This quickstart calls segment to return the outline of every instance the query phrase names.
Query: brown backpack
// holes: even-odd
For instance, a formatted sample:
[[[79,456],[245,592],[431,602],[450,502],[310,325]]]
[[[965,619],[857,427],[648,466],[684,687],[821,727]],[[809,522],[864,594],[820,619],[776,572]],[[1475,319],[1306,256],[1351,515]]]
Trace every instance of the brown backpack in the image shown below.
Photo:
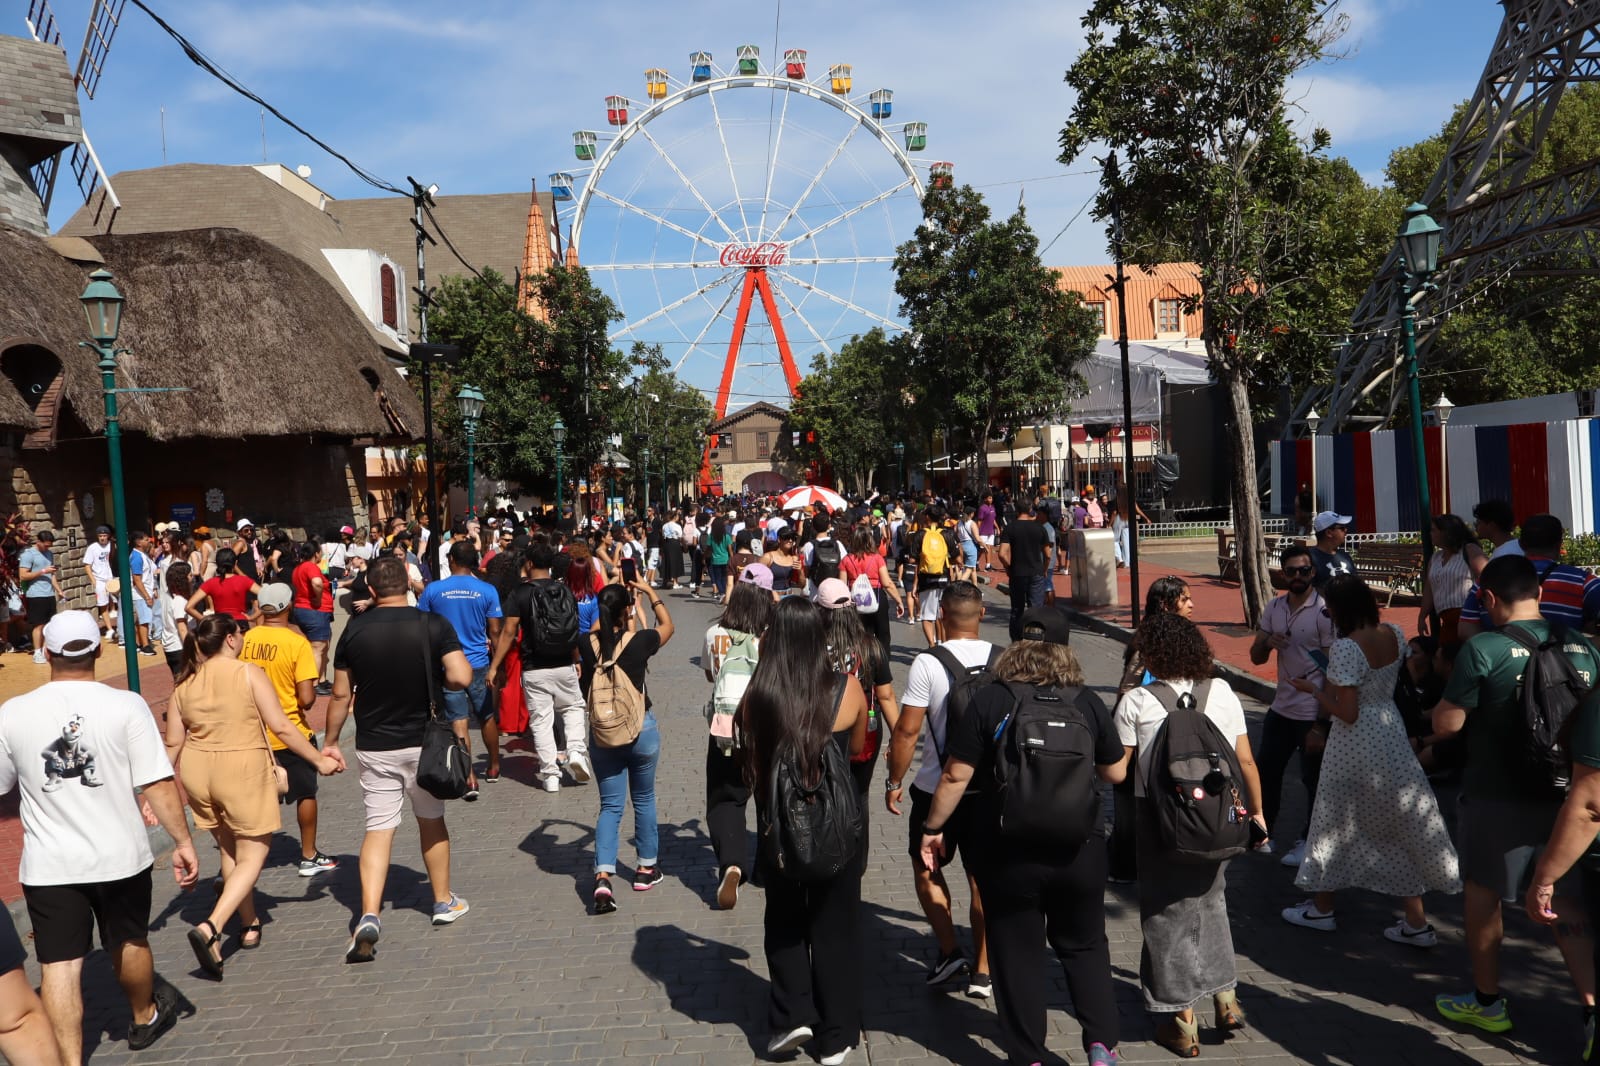
[[[587,704],[594,744],[598,747],[609,748],[623,747],[635,741],[642,731],[646,709],[645,695],[618,665],[618,660],[634,635],[630,631],[616,644],[609,659],[603,658],[598,635],[590,635],[595,655],[595,671],[590,683]]]

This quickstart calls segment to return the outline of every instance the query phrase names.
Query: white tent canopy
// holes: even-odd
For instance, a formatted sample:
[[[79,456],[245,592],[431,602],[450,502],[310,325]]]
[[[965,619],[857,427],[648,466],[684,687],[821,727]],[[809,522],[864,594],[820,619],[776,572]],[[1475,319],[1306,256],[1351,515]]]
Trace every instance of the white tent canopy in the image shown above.
[[[1203,385],[1211,380],[1202,354],[1130,343],[1130,363],[1133,418],[1135,423],[1160,423],[1162,415],[1162,384]],[[1120,354],[1116,342],[1101,340],[1093,356],[1081,365],[1080,372],[1088,388],[1087,394],[1069,401],[1070,419],[1074,424],[1104,422],[1121,423],[1123,416],[1123,396]]]

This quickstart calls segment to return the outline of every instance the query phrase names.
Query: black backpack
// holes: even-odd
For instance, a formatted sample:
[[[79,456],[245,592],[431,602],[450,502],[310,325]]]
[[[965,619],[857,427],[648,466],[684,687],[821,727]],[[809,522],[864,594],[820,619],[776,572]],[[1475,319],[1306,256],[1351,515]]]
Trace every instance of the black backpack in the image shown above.
[[[1559,800],[1565,796],[1571,778],[1571,756],[1567,746],[1573,715],[1593,687],[1573,665],[1567,653],[1569,641],[1577,640],[1564,626],[1550,624],[1547,638],[1541,639],[1514,623],[1500,631],[1530,654],[1519,683],[1524,733],[1522,750],[1517,754],[1523,772],[1518,776],[1528,781],[1530,787],[1546,797]]]
[[[527,615],[520,620],[527,633],[526,648],[541,658],[556,658],[570,654],[577,645],[580,635],[578,608],[574,595],[566,583],[550,579],[531,581]]]
[[[964,719],[978,691],[996,680],[993,668],[1001,653],[1000,647],[992,646],[987,661],[977,666],[966,666],[945,645],[937,645],[925,653],[933,657],[948,674],[950,681],[945,706],[945,743],[941,745],[930,727],[930,735],[942,767],[949,738],[957,723]]]
[[[994,767],[999,809],[1000,835],[1037,844],[1071,847],[1082,846],[1102,820],[1102,802],[1095,761],[1097,732],[1075,703],[1080,690],[1006,685],[1014,704],[999,728]]]
[[[830,578],[839,578],[841,571],[841,565],[844,553],[838,540],[831,538],[813,541],[813,566],[812,579],[818,584]]]
[[[815,786],[806,786],[804,773],[791,755],[780,758],[769,773],[768,796],[759,836],[759,846],[766,861],[789,880],[805,883],[823,882],[838,875],[859,856],[863,832],[863,819],[857,790],[847,757],[831,736],[824,742],[820,757],[820,776]],[[838,685],[835,708],[852,678],[842,676]]]
[[[1244,778],[1232,743],[1203,712],[1211,682],[1197,684],[1198,699],[1191,693],[1178,694],[1169,684],[1158,681],[1146,686],[1168,712],[1153,741],[1146,792],[1161,848],[1172,862],[1197,864],[1225,860],[1244,853],[1248,849],[1250,813],[1243,804],[1240,789]]]

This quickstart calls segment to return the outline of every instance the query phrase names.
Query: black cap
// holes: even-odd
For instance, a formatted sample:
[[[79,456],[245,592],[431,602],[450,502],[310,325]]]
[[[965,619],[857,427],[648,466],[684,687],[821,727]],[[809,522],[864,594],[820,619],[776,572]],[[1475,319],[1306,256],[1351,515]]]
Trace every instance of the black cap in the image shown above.
[[[53,542],[55,538],[55,534],[50,530],[46,529],[41,531],[36,534],[36,539],[42,541]]]
[[[1021,640],[1033,640],[1063,645],[1069,644],[1070,626],[1064,613],[1057,608],[1049,606],[1028,608],[1021,617]]]
[[[96,534],[111,534],[113,531],[109,525],[102,524],[96,527]]]

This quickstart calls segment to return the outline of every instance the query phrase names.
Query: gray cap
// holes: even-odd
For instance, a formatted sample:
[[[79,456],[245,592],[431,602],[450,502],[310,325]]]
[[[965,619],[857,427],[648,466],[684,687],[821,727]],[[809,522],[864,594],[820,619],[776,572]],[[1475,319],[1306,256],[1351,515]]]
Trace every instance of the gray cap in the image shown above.
[[[272,583],[263,586],[258,596],[258,605],[261,611],[268,614],[277,614],[287,609],[293,601],[294,594],[290,585],[282,583]]]

